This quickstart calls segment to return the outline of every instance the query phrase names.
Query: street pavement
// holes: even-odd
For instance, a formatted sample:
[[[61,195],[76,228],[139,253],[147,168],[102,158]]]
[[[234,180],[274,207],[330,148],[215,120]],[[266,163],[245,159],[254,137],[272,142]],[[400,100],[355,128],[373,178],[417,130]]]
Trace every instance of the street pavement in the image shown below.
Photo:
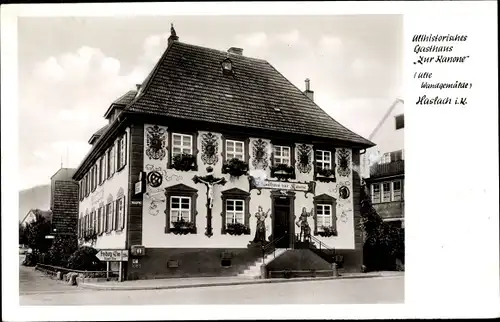
[[[20,305],[166,305],[189,304],[364,304],[387,303],[404,303],[404,275],[358,279],[328,280],[284,283],[219,286],[179,289],[149,290],[90,290],[67,285],[49,278],[31,268],[20,267]]]

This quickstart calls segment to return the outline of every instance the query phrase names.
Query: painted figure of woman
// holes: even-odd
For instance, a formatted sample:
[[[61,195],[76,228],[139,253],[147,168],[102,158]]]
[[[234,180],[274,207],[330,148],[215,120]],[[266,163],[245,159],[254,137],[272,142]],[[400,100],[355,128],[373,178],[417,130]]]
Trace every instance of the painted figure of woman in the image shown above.
[[[302,212],[297,222],[296,223],[297,226],[301,228],[299,239],[301,241],[309,239],[310,235],[310,227],[307,220],[308,217],[312,216],[313,209],[312,208],[310,213],[307,212],[305,207],[302,207]]]
[[[265,220],[267,217],[270,211],[270,209],[265,213],[262,208],[263,207],[259,206],[258,211],[255,215],[257,219],[256,231],[255,235],[254,242],[264,242],[266,237],[266,233]]]

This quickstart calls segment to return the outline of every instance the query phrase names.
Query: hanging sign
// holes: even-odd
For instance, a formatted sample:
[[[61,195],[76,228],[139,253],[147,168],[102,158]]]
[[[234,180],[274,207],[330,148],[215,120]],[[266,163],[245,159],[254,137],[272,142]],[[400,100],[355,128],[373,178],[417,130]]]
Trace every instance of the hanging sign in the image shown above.
[[[284,191],[300,191],[306,193],[304,194],[310,193],[314,194],[315,188],[316,183],[314,181],[310,182],[300,183],[302,182],[295,182],[273,181],[259,178],[255,178],[249,175],[250,190],[255,189],[261,190],[262,189],[274,189]]]

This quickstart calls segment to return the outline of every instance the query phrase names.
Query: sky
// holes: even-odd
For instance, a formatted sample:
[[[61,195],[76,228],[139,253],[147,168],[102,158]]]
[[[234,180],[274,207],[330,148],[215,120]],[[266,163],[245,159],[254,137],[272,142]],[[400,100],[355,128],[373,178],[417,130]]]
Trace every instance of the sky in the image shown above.
[[[103,17],[24,17],[18,18],[19,122],[19,172],[21,189],[49,183],[50,177],[61,167],[78,167],[90,148],[88,141],[92,134],[108,122],[103,117],[111,102],[143,81],[166,48],[171,22],[175,28],[179,41],[226,51],[232,46],[242,48],[245,56],[265,59],[300,89],[305,89],[304,79],[310,78],[315,102],[340,123],[367,138],[394,100],[402,95],[403,21],[402,15],[341,15],[335,16],[191,16]]]

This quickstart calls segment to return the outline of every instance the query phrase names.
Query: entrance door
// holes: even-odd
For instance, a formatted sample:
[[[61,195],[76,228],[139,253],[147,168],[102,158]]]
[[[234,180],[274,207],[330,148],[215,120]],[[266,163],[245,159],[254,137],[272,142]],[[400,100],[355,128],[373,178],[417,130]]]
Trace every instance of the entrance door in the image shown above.
[[[273,235],[274,240],[278,240],[279,238],[284,237],[278,241],[275,245],[276,248],[288,248],[290,244],[290,198],[275,198],[274,201],[274,220]]]

